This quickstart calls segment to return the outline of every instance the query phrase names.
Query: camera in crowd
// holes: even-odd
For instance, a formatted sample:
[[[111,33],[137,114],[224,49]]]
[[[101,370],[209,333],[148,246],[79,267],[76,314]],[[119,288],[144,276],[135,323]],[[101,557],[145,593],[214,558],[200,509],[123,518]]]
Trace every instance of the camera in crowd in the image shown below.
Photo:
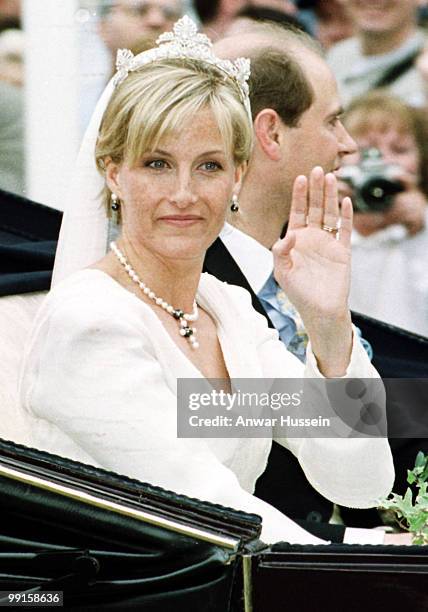
[[[399,166],[385,163],[380,152],[377,148],[374,147],[361,150],[361,162],[357,165],[346,165],[342,167],[339,178],[349,184],[354,191],[353,202],[354,209],[359,212],[384,212],[391,206],[394,196],[404,190],[404,185],[398,178],[403,172]]]

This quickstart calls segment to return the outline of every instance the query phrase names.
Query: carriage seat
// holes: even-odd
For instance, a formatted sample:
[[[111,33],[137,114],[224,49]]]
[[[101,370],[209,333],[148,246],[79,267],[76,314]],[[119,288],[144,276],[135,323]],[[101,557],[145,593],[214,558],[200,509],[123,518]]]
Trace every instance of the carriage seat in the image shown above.
[[[28,293],[28,294],[0,297],[0,361],[1,365],[0,382],[0,438],[31,446],[31,435],[29,421],[20,405],[18,397],[18,388],[19,376],[24,350],[34,317],[47,292]]]

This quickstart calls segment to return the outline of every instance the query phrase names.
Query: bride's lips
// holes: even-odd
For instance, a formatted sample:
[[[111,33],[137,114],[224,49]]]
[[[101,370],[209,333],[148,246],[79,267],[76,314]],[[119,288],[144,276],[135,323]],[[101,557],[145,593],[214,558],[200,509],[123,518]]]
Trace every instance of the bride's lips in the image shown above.
[[[159,218],[159,220],[168,224],[178,227],[185,227],[190,226],[202,221],[202,217],[195,215],[166,215]]]

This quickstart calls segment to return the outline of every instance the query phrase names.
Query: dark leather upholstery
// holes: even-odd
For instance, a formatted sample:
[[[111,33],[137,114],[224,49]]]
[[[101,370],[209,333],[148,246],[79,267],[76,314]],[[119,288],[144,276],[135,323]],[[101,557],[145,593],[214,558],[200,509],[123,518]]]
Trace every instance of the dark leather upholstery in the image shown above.
[[[142,609],[154,612],[201,610],[229,610],[238,562],[235,554],[246,544],[258,539],[261,521],[259,517],[188,498],[124,477],[0,440],[0,591],[64,591],[66,609],[105,610]],[[237,542],[235,551],[188,534],[178,533],[166,527],[139,520],[65,495],[14,479],[4,474],[5,467],[19,472],[21,478],[37,476],[55,486],[67,486],[75,491],[93,494],[100,499],[113,501],[128,509],[144,510],[152,516],[177,522],[187,529],[198,528],[215,535],[228,536]]]

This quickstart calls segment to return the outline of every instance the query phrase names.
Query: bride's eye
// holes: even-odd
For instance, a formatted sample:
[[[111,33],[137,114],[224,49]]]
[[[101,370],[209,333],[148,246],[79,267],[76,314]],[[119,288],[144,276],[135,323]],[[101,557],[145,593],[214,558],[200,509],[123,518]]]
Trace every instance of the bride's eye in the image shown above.
[[[145,166],[148,167],[158,170],[161,170],[168,167],[166,162],[164,160],[160,159],[156,159],[154,160],[150,160],[145,163]]]
[[[217,170],[221,169],[221,165],[219,163],[212,161],[206,161],[208,162],[204,162],[200,167],[204,170],[212,172]]]

